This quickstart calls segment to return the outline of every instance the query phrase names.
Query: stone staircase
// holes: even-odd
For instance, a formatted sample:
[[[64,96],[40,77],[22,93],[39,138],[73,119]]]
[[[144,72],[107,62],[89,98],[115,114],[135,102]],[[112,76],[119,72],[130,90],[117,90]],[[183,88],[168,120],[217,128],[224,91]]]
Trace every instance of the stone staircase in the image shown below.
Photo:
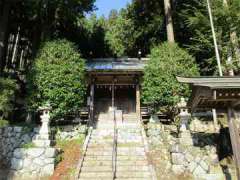
[[[148,180],[152,179],[152,176],[145,151],[144,146],[141,128],[137,121],[129,123],[130,122],[117,122],[117,148],[116,155],[116,180]],[[98,122],[97,126],[92,132],[86,154],[80,172],[79,180],[108,180],[113,179],[113,148],[114,124],[113,122],[103,118],[104,116],[103,114]]]

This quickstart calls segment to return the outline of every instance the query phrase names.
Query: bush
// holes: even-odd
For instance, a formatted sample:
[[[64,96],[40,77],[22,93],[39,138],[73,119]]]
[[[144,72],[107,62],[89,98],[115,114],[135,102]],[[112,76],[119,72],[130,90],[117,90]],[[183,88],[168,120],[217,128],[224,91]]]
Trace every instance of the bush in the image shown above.
[[[14,80],[7,78],[0,77],[0,120],[1,118],[3,119],[8,118],[9,114],[13,111],[14,106],[15,92],[17,88],[16,82]]]
[[[36,148],[36,145],[32,142],[31,142],[21,145],[21,148],[28,149],[32,148]]]
[[[30,94],[28,99],[30,110],[36,110],[40,106],[44,105],[48,103],[52,106],[52,112],[51,117],[52,119],[64,117],[64,116],[75,112],[82,106],[86,92],[85,73],[85,64],[83,59],[81,59],[80,55],[74,45],[70,42],[66,40],[57,40],[43,43],[42,47],[36,58],[35,63],[29,75],[29,86],[28,86]]]
[[[10,125],[8,124],[10,123],[6,120],[0,119],[0,128],[3,127]]]
[[[162,109],[167,111],[168,114],[174,111],[174,107],[181,97],[188,97],[190,91],[187,85],[181,84],[177,82],[176,76],[193,76],[198,75],[198,68],[193,57],[188,54],[188,52],[180,48],[179,48],[177,44],[169,43],[163,43],[162,45],[155,47],[151,50],[150,60],[147,66],[145,67],[143,80],[142,87],[143,92],[142,97],[143,103],[148,105],[152,107],[154,111],[162,110]]]

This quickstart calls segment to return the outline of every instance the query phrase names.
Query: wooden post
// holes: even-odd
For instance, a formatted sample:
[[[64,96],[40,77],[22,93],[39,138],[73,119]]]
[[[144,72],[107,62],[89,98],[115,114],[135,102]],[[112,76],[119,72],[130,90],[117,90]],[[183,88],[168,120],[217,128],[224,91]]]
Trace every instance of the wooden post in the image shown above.
[[[236,126],[235,118],[233,112],[233,110],[231,106],[230,107],[229,105],[227,114],[228,118],[228,121],[230,136],[232,147],[233,152],[234,156],[235,166],[236,164],[236,169],[238,180],[240,180],[240,149],[240,138],[238,130]]]
[[[94,84],[91,84],[90,91],[90,116],[91,126],[94,120],[94,91],[95,87]]]
[[[217,115],[216,109],[212,109],[213,119],[215,132],[216,131],[218,130],[218,126]]]
[[[140,96],[140,88],[138,83],[136,86],[136,112],[139,119],[140,121],[141,119],[141,111]]]
[[[115,89],[115,86],[113,81],[112,88],[112,109],[114,109],[115,103],[115,91],[114,93]]]

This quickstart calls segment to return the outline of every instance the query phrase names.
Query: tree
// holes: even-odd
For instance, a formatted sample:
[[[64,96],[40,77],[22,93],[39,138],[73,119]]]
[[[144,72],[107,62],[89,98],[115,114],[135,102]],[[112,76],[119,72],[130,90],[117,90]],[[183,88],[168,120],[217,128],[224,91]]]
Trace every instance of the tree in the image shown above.
[[[85,14],[93,10],[95,0],[90,0],[88,1],[82,0],[27,0],[22,1],[16,0],[5,0],[0,2],[0,70],[7,68],[17,72],[21,59],[25,61],[29,61],[34,58],[41,42],[47,39],[62,38],[73,39],[78,28],[77,24],[79,20],[85,16]],[[13,58],[12,44],[17,44],[16,48],[17,52]],[[19,39],[18,43],[16,43],[17,35]],[[14,59],[14,61],[10,61],[10,59]]]
[[[111,57],[112,55],[111,51],[105,39],[106,34],[107,24],[106,20],[104,16],[97,18],[96,14],[93,14],[89,17],[80,19],[78,23],[78,30],[76,33],[75,39],[72,39],[73,42],[76,42],[81,53],[84,58],[92,58],[107,57]]]
[[[164,0],[164,5],[165,13],[166,23],[167,35],[168,41],[174,43],[175,41],[173,27],[173,20],[172,15],[171,4],[171,0]]]
[[[175,8],[174,15],[176,31],[176,37],[180,45],[184,47],[187,47],[191,54],[195,56],[201,70],[201,74],[206,75],[211,75],[216,74],[217,70],[212,36],[207,7],[206,1],[199,1],[195,0],[189,1],[183,0],[175,1]],[[239,13],[240,9],[240,3],[238,0],[234,0],[228,1],[228,7],[223,7],[223,0],[217,0],[215,1],[211,1],[212,8],[216,33],[219,46],[220,55],[222,60],[222,64],[224,67],[224,73],[227,74],[228,70],[232,68],[237,72],[238,66],[236,59],[236,53],[234,53],[234,49],[237,50],[237,45],[233,46],[230,39],[230,35],[233,30],[236,32],[237,38],[240,32],[239,29],[240,28],[239,23],[240,17]],[[227,63],[227,59],[229,58],[229,53],[232,58],[233,65]]]
[[[39,107],[49,102],[53,109],[52,114],[53,119],[57,118],[62,117],[69,114],[74,113],[82,106],[86,92],[85,75],[85,69],[84,60],[80,56],[73,44],[66,40],[56,40],[43,43],[42,47],[39,52],[35,62],[34,66],[29,75],[29,84],[28,89],[30,93],[28,99],[29,104],[29,108],[35,110]]]
[[[9,14],[10,10],[11,2],[7,1],[3,1],[2,3],[1,1],[0,7],[3,7],[0,10],[0,15],[2,14],[2,17],[0,16],[0,76],[2,73],[6,62],[5,61],[6,49],[8,28]]]
[[[109,24],[107,29],[106,38],[109,45],[113,51],[119,56],[127,56],[134,57],[138,56],[138,51],[141,50],[143,57],[150,53],[150,48],[155,45],[159,43],[165,39],[164,26],[164,12],[163,3],[159,1],[149,0],[133,0],[131,4],[130,4],[124,9],[120,11],[115,21],[109,18]],[[111,17],[116,17],[115,15]]]
[[[160,45],[155,47],[151,50],[150,59],[147,65],[144,70],[144,74],[142,86],[142,97],[143,103],[148,105],[152,107],[156,112],[160,109],[164,109],[169,114],[173,115],[175,105],[179,101],[181,97],[188,97],[190,93],[188,86],[181,84],[177,82],[176,76],[191,76],[198,75],[198,68],[193,57],[186,51],[178,47],[178,45],[174,43],[164,43]]]
[[[109,46],[114,56],[120,57],[128,54],[128,50],[132,48],[134,46],[136,33],[134,31],[134,25],[131,19],[126,18],[126,10],[122,10],[117,17],[117,12],[113,11],[112,11],[109,17],[106,35],[105,39]]]
[[[17,91],[17,86],[15,81],[9,78],[4,77],[0,77],[0,112],[0,120],[3,119],[8,119],[10,114],[12,113],[14,107],[15,93],[16,89]]]

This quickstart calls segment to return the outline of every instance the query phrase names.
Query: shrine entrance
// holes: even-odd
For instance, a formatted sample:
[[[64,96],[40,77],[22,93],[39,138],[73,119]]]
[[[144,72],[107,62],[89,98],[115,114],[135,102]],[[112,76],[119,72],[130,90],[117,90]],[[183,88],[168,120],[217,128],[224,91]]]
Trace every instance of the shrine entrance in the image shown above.
[[[136,85],[96,85],[95,90],[95,96],[94,101],[95,109],[95,113],[107,113],[111,107],[115,107],[117,110],[121,110],[123,114],[124,114],[136,113]]]
[[[132,120],[140,120],[141,116],[140,91],[140,80],[142,77],[144,68],[148,60],[147,58],[110,58],[104,59],[92,59],[87,61],[88,83],[89,87],[88,102],[90,117],[89,117],[91,121],[95,121],[97,116],[99,121],[100,114],[105,119],[111,119],[112,111],[114,110],[116,116],[123,119]]]

